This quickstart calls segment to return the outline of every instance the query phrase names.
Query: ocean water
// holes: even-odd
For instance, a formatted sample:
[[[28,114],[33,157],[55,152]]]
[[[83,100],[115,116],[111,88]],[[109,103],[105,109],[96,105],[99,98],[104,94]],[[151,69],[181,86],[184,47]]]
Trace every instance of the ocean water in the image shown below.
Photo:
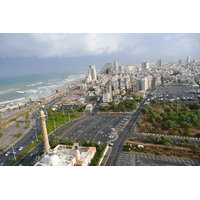
[[[85,78],[86,74],[85,72],[75,72],[77,73],[55,74],[46,74],[19,76],[14,77],[0,78],[0,105],[9,104],[14,104],[20,102],[27,102],[30,100],[28,99],[37,100],[43,98],[43,97],[47,97],[54,93],[55,93],[55,91],[60,89],[61,87],[69,85],[73,83],[82,78]]]

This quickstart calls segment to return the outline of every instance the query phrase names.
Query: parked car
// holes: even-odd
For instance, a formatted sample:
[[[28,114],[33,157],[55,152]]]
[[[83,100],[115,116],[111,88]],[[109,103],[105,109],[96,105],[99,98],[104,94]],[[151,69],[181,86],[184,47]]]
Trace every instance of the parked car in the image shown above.
[[[112,146],[113,146],[113,143],[111,142],[107,145]]]
[[[97,145],[100,145],[102,143],[99,141],[98,140]]]
[[[23,147],[24,146],[19,147],[18,151],[19,150],[20,152],[23,148]]]

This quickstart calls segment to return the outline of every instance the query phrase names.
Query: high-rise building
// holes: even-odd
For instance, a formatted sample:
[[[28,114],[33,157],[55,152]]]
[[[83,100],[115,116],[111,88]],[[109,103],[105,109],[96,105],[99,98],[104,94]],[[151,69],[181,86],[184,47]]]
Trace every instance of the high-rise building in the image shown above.
[[[119,66],[118,61],[114,61],[114,71],[117,72],[119,71]]]
[[[182,64],[182,60],[180,58],[179,63],[180,64]]]
[[[97,79],[96,71],[95,66],[96,65],[91,65],[90,67],[89,65],[88,74],[88,78],[90,76],[92,81],[96,81]]]
[[[113,68],[113,67],[112,63],[108,62],[108,64],[107,62],[101,70],[102,75],[103,74],[107,74],[112,72]]]
[[[108,84],[106,84],[103,89],[103,100],[104,104],[106,102],[111,102],[113,97],[112,90],[112,85]]]
[[[148,70],[149,68],[149,63],[145,61],[143,61],[142,64],[142,70]]]
[[[191,57],[189,55],[187,58],[187,63],[191,63],[190,62]]]
[[[157,65],[159,68],[162,68],[162,63],[163,65],[162,60],[158,60]]]
[[[122,65],[119,66],[119,70],[121,73],[124,69],[124,66]]]

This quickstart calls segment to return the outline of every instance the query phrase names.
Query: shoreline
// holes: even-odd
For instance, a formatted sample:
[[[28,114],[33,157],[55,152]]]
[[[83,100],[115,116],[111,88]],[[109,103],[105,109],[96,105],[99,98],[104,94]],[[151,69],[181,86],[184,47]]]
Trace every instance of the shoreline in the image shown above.
[[[83,84],[83,83],[86,78],[86,74],[85,73],[84,77],[81,77],[75,80],[68,82],[70,83],[65,83],[64,85],[53,88],[50,94],[46,96],[42,96],[35,99],[31,99],[33,103],[34,102],[41,102],[41,103],[45,101],[45,102],[49,101],[54,98],[55,98],[55,95],[58,95],[66,93],[68,89],[74,86],[74,85]],[[0,101],[0,112],[4,112],[10,107],[8,106],[14,105],[18,107],[19,107],[19,104],[27,104],[31,102],[26,99],[25,101],[21,101],[15,102],[12,100],[11,99],[9,103],[1,103]],[[8,89],[10,90],[0,91],[3,92],[7,92],[15,90],[16,89]],[[76,75],[78,76],[77,74],[72,74],[74,75],[70,75],[66,78],[70,78],[68,77]],[[58,93],[55,92],[58,91]]]

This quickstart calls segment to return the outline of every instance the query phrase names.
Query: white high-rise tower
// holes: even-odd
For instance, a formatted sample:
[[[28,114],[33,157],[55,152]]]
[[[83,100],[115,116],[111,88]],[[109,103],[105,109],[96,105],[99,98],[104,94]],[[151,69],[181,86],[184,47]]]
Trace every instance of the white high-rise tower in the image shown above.
[[[92,81],[96,81],[97,79],[96,71],[95,66],[96,65],[92,65],[90,66],[89,67],[88,72],[88,76],[90,76]]]
[[[191,63],[190,62],[191,57],[189,55],[187,58],[187,63]]]
[[[117,72],[119,71],[119,66],[118,61],[114,61],[114,71]]]

